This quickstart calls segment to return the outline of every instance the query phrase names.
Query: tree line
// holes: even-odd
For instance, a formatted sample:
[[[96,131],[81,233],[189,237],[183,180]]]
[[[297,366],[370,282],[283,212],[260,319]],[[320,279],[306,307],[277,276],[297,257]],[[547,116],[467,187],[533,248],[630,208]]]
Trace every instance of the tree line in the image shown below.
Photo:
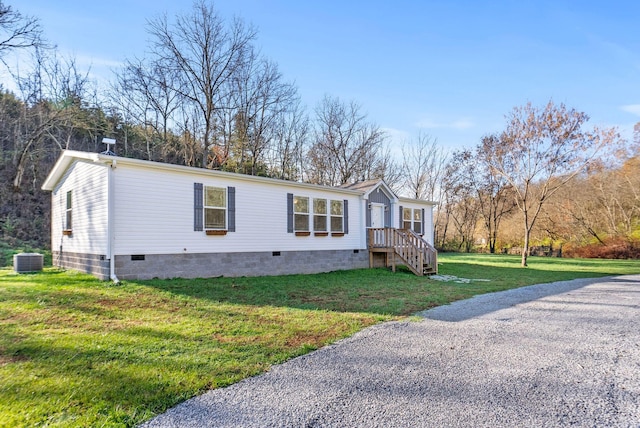
[[[633,142],[625,142],[614,129],[587,128],[587,114],[550,102],[541,108],[529,104],[516,108],[508,115],[506,129],[500,133],[483,137],[475,149],[455,151],[448,159],[442,161],[444,174],[440,195],[441,205],[436,219],[438,248],[460,251],[484,250],[490,252],[507,252],[516,247],[522,258],[522,265],[526,266],[532,243],[537,247],[545,247],[542,252],[574,256],[623,258],[640,256],[640,167],[640,123],[636,125]]]
[[[188,11],[171,20],[164,16],[148,21],[149,44],[145,58],[127,58],[108,87],[98,87],[72,58],[62,58],[44,38],[37,18],[27,17],[0,0],[0,57],[16,89],[0,89],[0,214],[1,240],[13,246],[25,241],[39,248],[49,244],[49,196],[39,188],[62,150],[102,151],[101,138],[115,138],[120,156],[333,186],[373,178],[383,178],[398,194],[440,202],[436,211],[436,241],[439,247],[470,251],[476,247],[478,236],[483,235],[491,253],[509,242],[504,225],[520,217],[520,245],[526,249],[532,239],[540,241],[540,228],[549,227],[549,235],[571,240],[583,239],[560,230],[571,220],[579,230],[592,228],[594,239],[621,235],[632,237],[638,228],[638,197],[632,192],[612,199],[608,186],[616,180],[621,189],[636,181],[635,152],[621,152],[626,147],[613,130],[586,129],[587,114],[551,102],[542,108],[527,105],[513,110],[502,133],[486,136],[474,150],[448,151],[429,135],[423,134],[401,146],[401,156],[393,156],[388,137],[379,126],[371,121],[358,103],[326,95],[311,111],[303,105],[295,85],[284,77],[273,60],[263,56],[256,47],[257,30],[240,19],[226,20],[207,1],[197,0]],[[551,214],[570,185],[601,186],[593,191],[601,199],[587,198],[561,215]],[[18,51],[31,58],[29,68],[13,66],[6,61],[8,53]],[[593,203],[606,204],[609,210],[604,217],[593,219],[584,216],[594,212]]]

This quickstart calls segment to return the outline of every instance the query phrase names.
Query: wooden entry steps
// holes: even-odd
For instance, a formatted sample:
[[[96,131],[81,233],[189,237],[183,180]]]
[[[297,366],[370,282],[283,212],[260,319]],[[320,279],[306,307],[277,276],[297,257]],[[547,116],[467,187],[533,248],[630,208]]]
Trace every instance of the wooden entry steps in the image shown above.
[[[368,231],[368,245],[370,260],[370,266],[374,267],[374,254],[379,253],[384,254],[385,266],[391,267],[394,272],[397,264],[404,264],[416,275],[421,276],[433,274],[437,274],[437,250],[420,236],[410,229],[382,228],[370,228]]]

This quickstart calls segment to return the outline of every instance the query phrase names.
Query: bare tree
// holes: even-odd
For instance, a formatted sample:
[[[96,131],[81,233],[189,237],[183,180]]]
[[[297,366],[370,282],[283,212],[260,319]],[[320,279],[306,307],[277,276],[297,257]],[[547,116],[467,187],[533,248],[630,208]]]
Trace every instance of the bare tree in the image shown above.
[[[402,144],[402,177],[399,181],[403,184],[403,193],[410,197],[435,201],[439,202],[435,209],[434,216],[434,223],[436,242],[440,248],[444,248],[448,233],[451,216],[451,205],[447,202],[453,196],[448,187],[451,183],[445,180],[445,170],[450,155],[438,144],[437,139],[421,132],[415,140],[410,140]]]
[[[575,218],[579,225],[583,227],[602,244],[604,243],[597,232],[612,237],[624,237],[629,239],[640,223],[640,157],[632,157],[623,162],[621,166],[615,167],[598,168],[583,179],[585,190],[589,197],[590,203],[585,207],[579,203],[584,200],[583,195],[570,196],[572,203],[571,215]]]
[[[172,89],[177,85],[177,77],[175,71],[170,69],[159,63],[129,60],[118,74],[116,82],[111,91],[111,99],[123,115],[142,126],[145,143],[146,158],[150,160],[154,159],[153,152],[157,142],[163,149],[164,157],[169,158],[173,157],[171,128],[180,104],[179,94]],[[128,149],[128,140],[123,141],[126,156]]]
[[[268,156],[268,161],[272,176],[277,178],[290,180],[301,181],[304,179],[304,166],[306,162],[304,157],[304,153],[307,143],[310,127],[308,116],[301,105],[299,99],[292,104],[288,110],[281,112],[274,132],[274,140]]]
[[[22,112],[16,125],[17,132],[14,148],[16,155],[13,185],[15,190],[20,188],[24,174],[30,159],[39,152],[48,150],[57,153],[56,149],[60,150],[69,148],[75,128],[87,129],[87,109],[81,104],[89,98],[89,85],[86,74],[82,74],[77,68],[74,60],[60,60],[53,51],[52,55],[37,48],[35,53],[33,70],[24,77],[17,76],[17,81],[23,104]],[[54,147],[45,146],[45,140],[54,143]]]
[[[458,251],[471,252],[475,242],[475,234],[478,217],[479,209],[478,201],[471,194],[464,192],[458,194],[456,199],[450,208],[450,217],[459,239],[458,244]]]
[[[4,59],[6,54],[17,49],[36,48],[45,46],[39,21],[35,18],[27,16],[23,16],[20,12],[7,5],[2,1],[0,1],[0,60],[8,67]]]
[[[638,141],[626,143],[622,146],[613,146],[604,151],[580,174],[550,198],[549,203],[542,211],[542,225],[536,228],[553,239],[564,243],[569,242],[573,245],[587,245],[595,242],[606,247],[616,240],[632,242],[640,224],[640,155]]]
[[[234,84],[233,91],[237,112],[234,118],[235,143],[233,148],[236,156],[236,171],[257,176],[260,164],[266,169],[266,153],[273,143],[277,126],[277,121],[283,118],[282,114],[291,109],[297,98],[296,88],[291,84],[283,82],[282,76],[274,62],[262,58],[251,48],[243,65],[237,68],[232,80]]]
[[[311,182],[328,185],[338,185],[374,177],[375,171],[372,167],[379,159],[380,150],[385,140],[385,135],[380,128],[366,120],[366,116],[360,112],[360,106],[354,102],[346,104],[338,99],[326,96],[319,104],[316,110],[316,126],[314,142],[308,153],[309,171],[309,178]]]
[[[404,178],[404,187],[411,197],[421,199],[434,200],[439,186],[447,159],[447,156],[443,148],[439,146],[437,140],[426,134],[420,133],[415,141],[411,141],[402,145],[402,155],[403,161],[402,166]]]
[[[475,186],[474,182],[475,178],[470,172],[470,166],[472,162],[472,154],[467,150],[461,150],[453,153],[445,166],[441,186],[443,190],[444,201],[442,207],[447,224],[443,224],[442,248],[446,245],[446,234],[450,222],[453,227],[458,239],[457,244],[457,249],[469,252],[473,246],[480,205],[476,197]]]
[[[403,184],[402,180],[404,173],[402,166],[395,158],[388,143],[385,141],[379,151],[370,171],[367,176],[383,179],[385,182],[395,193],[401,193]]]
[[[598,205],[597,193],[593,185],[599,180],[596,172],[593,176],[591,171],[585,176],[578,176],[560,190],[551,198],[541,214],[540,228],[545,232],[547,236],[575,243],[583,243],[587,240],[594,239],[601,244],[604,244],[605,219]]]
[[[557,106],[551,100],[544,108],[535,108],[530,103],[522,107],[516,107],[507,117],[507,127],[498,139],[483,140],[482,151],[487,154],[490,168],[498,175],[502,176],[513,187],[516,204],[522,215],[522,224],[524,239],[522,254],[522,266],[527,266],[530,235],[542,208],[549,198],[584,169],[605,146],[619,143],[619,135],[612,129],[586,131],[582,129],[588,118],[587,114],[565,107],[563,103]]]
[[[500,223],[503,218],[514,210],[516,206],[512,187],[506,179],[495,171],[490,165],[491,153],[485,152],[484,146],[490,146],[499,145],[498,136],[494,135],[489,135],[482,138],[481,144],[476,148],[474,154],[468,151],[460,158],[464,159],[467,181],[472,188],[477,202],[480,215],[487,233],[487,241],[490,253],[495,253]]]
[[[634,125],[633,140],[629,147],[629,153],[626,157],[640,156],[640,122],[639,122]]]
[[[230,89],[231,78],[238,68],[242,66],[256,33],[253,28],[245,26],[241,19],[234,19],[228,26],[214,9],[212,4],[200,0],[194,3],[191,14],[176,16],[176,23],[170,24],[166,16],[150,21],[149,32],[153,39],[152,51],[154,60],[175,71],[178,77],[177,84],[172,88],[187,102],[194,106],[193,111],[198,113],[198,119],[191,122],[191,130],[197,133],[197,138],[201,140],[202,165],[210,168],[219,166],[219,150],[215,150],[216,110],[231,108],[221,103]],[[192,127],[197,124],[197,128]]]

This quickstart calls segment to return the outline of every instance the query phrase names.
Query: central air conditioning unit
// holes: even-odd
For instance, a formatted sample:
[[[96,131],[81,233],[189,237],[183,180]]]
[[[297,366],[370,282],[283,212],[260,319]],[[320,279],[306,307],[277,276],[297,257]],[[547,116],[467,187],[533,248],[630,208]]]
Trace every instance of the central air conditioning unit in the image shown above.
[[[42,271],[43,267],[43,255],[38,253],[21,253],[13,255],[13,262],[14,270],[18,273],[26,273],[31,272]]]

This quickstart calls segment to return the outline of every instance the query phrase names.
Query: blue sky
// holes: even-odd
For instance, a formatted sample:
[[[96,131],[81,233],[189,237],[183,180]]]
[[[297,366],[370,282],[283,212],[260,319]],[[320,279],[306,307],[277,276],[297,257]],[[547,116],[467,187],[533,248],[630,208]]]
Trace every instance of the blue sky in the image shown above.
[[[358,102],[370,120],[389,132],[395,145],[422,132],[438,139],[442,146],[450,148],[472,147],[487,133],[500,131],[505,125],[504,116],[514,107],[530,102],[541,106],[551,99],[590,114],[590,125],[618,127],[624,137],[630,138],[633,125],[640,121],[640,1],[409,1],[405,0],[383,1],[218,0],[214,3],[221,16],[230,19],[236,15],[258,28],[257,44],[265,55],[278,63],[285,78],[296,83],[309,112],[325,94]],[[111,72],[124,58],[144,56],[147,40],[146,21],[166,12],[169,17],[191,11],[189,1],[145,0],[78,1],[74,0],[7,0],[9,4],[26,14],[38,17],[48,38],[65,54],[76,56],[79,65],[92,68],[94,75],[99,79],[111,78]]]

